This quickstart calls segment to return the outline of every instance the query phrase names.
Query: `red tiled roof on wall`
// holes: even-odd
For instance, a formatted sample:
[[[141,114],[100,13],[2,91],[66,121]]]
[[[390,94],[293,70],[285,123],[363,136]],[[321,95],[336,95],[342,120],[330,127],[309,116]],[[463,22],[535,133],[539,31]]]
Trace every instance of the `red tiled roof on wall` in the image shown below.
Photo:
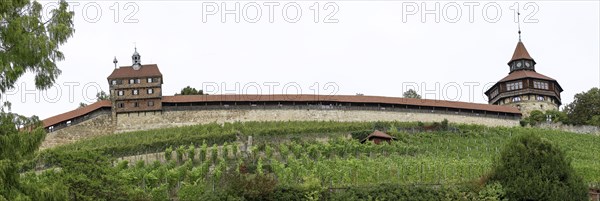
[[[92,104],[64,113],[48,118],[42,121],[44,127],[48,127],[77,117],[83,116],[87,114],[103,107],[111,107],[111,102],[108,100],[103,100]]]
[[[509,106],[493,105],[474,103],[440,100],[418,99],[392,97],[372,96],[333,95],[286,95],[279,94],[275,95],[189,95],[163,96],[162,103],[181,103],[204,102],[266,102],[270,101],[281,102],[291,101],[302,102],[309,102],[322,101],[326,102],[355,103],[396,104],[417,106],[460,109],[507,113],[512,114],[522,114],[517,108]],[[80,108],[43,120],[44,127],[48,127],[65,121],[85,115],[103,107],[111,108],[111,102],[107,100],[103,100],[84,107]]]
[[[217,102],[221,101],[232,102],[250,102],[273,101],[279,101],[283,102],[288,101],[306,102],[319,101],[358,103],[370,103],[395,104],[436,107],[441,107],[461,109],[474,110],[520,114],[520,112],[516,107],[484,104],[463,102],[439,100],[418,99],[376,96],[364,96],[342,95],[293,95],[295,94],[285,95],[280,94],[272,95],[189,95],[163,96],[162,103],[178,103],[201,102]]]

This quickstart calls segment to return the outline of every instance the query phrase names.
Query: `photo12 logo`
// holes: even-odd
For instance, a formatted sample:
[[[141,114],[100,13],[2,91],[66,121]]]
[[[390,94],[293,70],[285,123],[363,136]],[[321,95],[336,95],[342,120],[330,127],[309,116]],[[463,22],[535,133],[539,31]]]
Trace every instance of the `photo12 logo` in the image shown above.
[[[67,1],[68,5],[68,11],[76,13],[75,17],[81,17],[85,22],[92,23],[96,23],[102,20],[111,20],[115,23],[138,23],[139,20],[136,16],[140,10],[139,5],[135,2],[122,2],[118,1],[114,2],[98,2],[88,1],[90,2]],[[46,20],[50,19],[52,15],[52,11],[59,8],[60,4],[58,1],[41,1],[43,18]]]
[[[535,17],[539,10],[539,6],[534,2],[515,2],[511,4],[508,2],[496,3],[498,2],[488,2],[484,3],[478,2],[464,2],[460,3],[456,2],[431,2],[402,2],[402,22],[406,23],[412,20],[418,20],[422,23],[427,23],[431,22],[440,23],[442,19],[447,23],[455,23],[467,21],[467,22],[472,23],[479,21],[484,21],[490,23],[495,23],[501,20],[504,15],[510,14],[514,22],[519,22],[520,18],[519,14],[523,14],[522,22],[527,23],[536,23],[540,21]]]
[[[210,20],[217,20],[222,23],[233,22],[240,23],[242,19],[247,23],[255,23],[267,21],[268,23],[272,23],[279,21],[290,23],[296,23],[302,20],[310,20],[315,23],[337,23],[340,21],[335,17],[339,10],[339,6],[334,2],[315,2],[311,3],[305,2],[300,3],[294,2],[242,2],[244,3],[236,2],[202,2],[202,22],[206,24]]]

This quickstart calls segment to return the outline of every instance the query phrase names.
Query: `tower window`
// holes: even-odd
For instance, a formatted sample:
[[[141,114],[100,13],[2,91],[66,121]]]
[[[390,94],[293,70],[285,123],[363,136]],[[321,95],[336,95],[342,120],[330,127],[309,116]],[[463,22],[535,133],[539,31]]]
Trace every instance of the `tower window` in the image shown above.
[[[147,83],[152,83],[153,81],[153,79],[151,78],[147,78]]]
[[[153,107],[154,105],[154,101],[148,101],[148,105],[149,107]]]
[[[141,79],[138,78],[138,80],[137,78],[135,83],[137,84],[141,83]]]
[[[521,101],[521,97],[517,96],[518,97],[513,97],[512,100],[512,102],[520,102]]]
[[[135,82],[135,80],[134,79],[130,79],[129,82],[129,84],[134,84]]]
[[[537,96],[537,100],[540,101],[544,101],[544,97],[542,96]]]
[[[121,91],[118,91],[118,96],[123,96],[124,95],[124,91],[123,90],[119,90]]]
[[[534,82],[534,88],[541,89],[543,89],[548,90],[549,88],[549,87],[547,82],[535,81]]]
[[[111,83],[112,85],[116,85],[117,84],[117,80],[112,80]]]
[[[132,92],[133,95],[138,95],[139,93],[140,92],[136,89],[132,90]]]
[[[133,107],[139,107],[139,103],[138,102],[134,102],[133,105]]]
[[[490,94],[490,97],[496,97],[498,94],[498,89],[494,89]]]
[[[153,94],[153,90],[154,89],[151,88],[147,89],[147,94]]]
[[[118,103],[117,106],[119,108],[123,108],[124,107],[124,103],[120,102],[122,103]]]
[[[523,88],[523,83],[520,81],[517,82],[509,83],[506,84],[507,91],[509,91],[521,89]]]

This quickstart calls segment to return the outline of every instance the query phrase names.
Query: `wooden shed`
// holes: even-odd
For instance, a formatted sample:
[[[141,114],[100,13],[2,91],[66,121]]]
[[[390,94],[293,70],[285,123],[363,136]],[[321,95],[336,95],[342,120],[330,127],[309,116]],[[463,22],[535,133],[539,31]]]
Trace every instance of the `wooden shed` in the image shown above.
[[[397,139],[385,133],[378,130],[375,130],[374,132],[368,135],[365,139],[361,140],[361,143],[363,143],[367,141],[372,141],[376,144],[380,144],[383,141],[390,143],[392,143],[390,142]]]

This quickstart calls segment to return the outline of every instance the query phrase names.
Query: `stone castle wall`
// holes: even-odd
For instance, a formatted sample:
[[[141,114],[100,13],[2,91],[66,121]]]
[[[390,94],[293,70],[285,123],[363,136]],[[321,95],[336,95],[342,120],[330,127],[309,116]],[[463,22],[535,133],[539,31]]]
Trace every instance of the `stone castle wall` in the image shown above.
[[[114,133],[114,129],[111,122],[111,117],[110,113],[103,113],[91,118],[86,120],[82,122],[51,132],[47,134],[45,139],[41,146],[41,150],[42,149],[50,148],[59,145],[71,143],[77,141],[84,139],[87,139],[98,136],[107,135]]]
[[[267,109],[261,110],[239,109],[216,109],[214,110],[186,110],[178,111],[146,112],[123,114],[117,114],[117,125],[116,132],[123,132],[180,126],[197,124],[233,122],[239,121],[243,122],[248,121],[402,121],[411,122],[420,121],[424,122],[441,121],[445,119],[453,123],[478,124],[490,126],[519,126],[519,119],[507,119],[473,116],[434,113],[408,112],[365,110],[325,110],[303,109]]]
[[[519,126],[519,119],[511,118],[505,118],[486,117],[475,115],[460,115],[436,112],[432,113],[415,111],[398,111],[364,110],[357,109],[353,110],[318,109],[218,109],[190,110],[186,109],[174,110],[168,108],[164,111],[128,113],[117,114],[116,128],[113,127],[111,114],[104,113],[82,122],[48,133],[46,139],[42,145],[42,149],[48,148],[63,144],[71,143],[79,140],[116,133],[143,130],[190,125],[212,123],[256,121],[400,121],[411,122],[420,121],[425,122],[440,121],[447,119],[452,123],[479,124],[490,126]]]

